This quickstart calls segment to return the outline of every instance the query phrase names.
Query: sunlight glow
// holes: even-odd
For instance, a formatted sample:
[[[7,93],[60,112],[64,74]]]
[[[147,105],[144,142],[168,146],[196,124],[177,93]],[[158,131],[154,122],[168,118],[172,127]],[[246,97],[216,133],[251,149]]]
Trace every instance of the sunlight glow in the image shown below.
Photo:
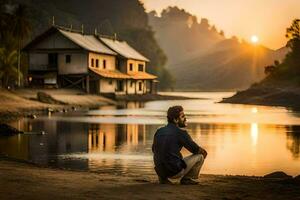
[[[252,35],[251,37],[251,41],[253,44],[257,44],[259,40],[259,39],[256,35]]]
[[[256,146],[258,137],[258,124],[256,123],[251,123],[251,135],[252,145],[255,146]]]
[[[251,110],[252,113],[257,113],[258,111],[259,110],[255,107],[254,106]]]

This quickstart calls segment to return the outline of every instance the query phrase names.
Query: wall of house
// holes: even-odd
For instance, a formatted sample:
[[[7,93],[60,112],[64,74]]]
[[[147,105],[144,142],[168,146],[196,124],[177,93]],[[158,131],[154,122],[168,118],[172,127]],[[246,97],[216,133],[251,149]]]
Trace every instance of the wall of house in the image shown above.
[[[39,69],[44,68],[46,69],[48,64],[48,54],[44,53],[29,53],[29,70],[35,70]]]
[[[125,71],[129,74],[138,72],[138,67],[139,65],[143,65],[144,70],[143,68],[144,73],[146,70],[146,63],[145,61],[141,61],[130,59],[128,59],[127,62],[127,71]],[[130,70],[130,66],[132,63],[132,70]]]
[[[127,94],[135,94],[135,83],[136,85],[135,80],[127,80],[125,85],[127,92]]]
[[[81,49],[80,47],[68,39],[64,37],[61,33],[57,32],[58,33],[55,33],[46,38],[42,41],[38,43],[30,49]]]
[[[116,57],[114,56],[101,54],[93,53],[89,53],[88,60],[88,66],[91,67],[98,69],[103,70],[115,70],[116,68]],[[96,67],[96,61],[98,58],[98,67]],[[92,59],[94,59],[94,67],[92,65]],[[106,67],[104,69],[104,59],[106,63]]]
[[[59,74],[63,75],[70,74],[84,74],[88,73],[88,71],[87,67],[88,61],[87,59],[88,57],[86,53],[62,53],[58,54],[58,70]],[[66,62],[67,56],[71,56],[69,57],[71,58],[69,63]]]
[[[116,80],[111,79],[101,79],[99,80],[100,84],[100,91],[98,92],[103,93],[115,93],[116,84]],[[111,82],[109,81],[111,80]]]
[[[118,59],[119,71],[124,72],[122,73],[127,73],[127,60],[126,59],[116,58]]]
[[[136,86],[136,94],[143,94],[147,92],[145,92],[146,90],[145,91],[146,86],[145,82],[142,80],[137,80],[136,83],[135,88]],[[142,87],[140,91],[139,89],[139,83],[143,84],[142,85]]]

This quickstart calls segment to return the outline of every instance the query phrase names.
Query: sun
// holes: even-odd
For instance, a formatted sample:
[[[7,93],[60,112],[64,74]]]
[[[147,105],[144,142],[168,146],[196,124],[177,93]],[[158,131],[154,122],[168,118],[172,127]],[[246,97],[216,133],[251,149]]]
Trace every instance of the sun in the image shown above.
[[[251,36],[251,41],[253,44],[257,44],[259,40],[258,36],[254,35]]]

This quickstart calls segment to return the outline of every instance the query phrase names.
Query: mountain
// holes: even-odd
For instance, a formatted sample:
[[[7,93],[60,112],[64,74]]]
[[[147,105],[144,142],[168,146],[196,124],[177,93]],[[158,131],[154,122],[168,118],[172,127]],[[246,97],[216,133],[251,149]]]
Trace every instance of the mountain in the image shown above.
[[[217,31],[217,27],[209,25],[208,19],[202,18],[199,24],[196,17],[188,13],[184,10],[176,7],[170,7],[162,11],[161,16],[154,12],[148,14],[150,24],[155,32],[155,36],[158,42],[168,57],[167,67],[175,80],[175,89],[180,90],[233,90],[246,88],[253,83],[265,78],[264,70],[264,66],[273,64],[275,60],[282,60],[287,52],[286,48],[276,50],[272,50],[266,47],[259,45],[253,45],[244,41],[240,42],[236,37],[226,38],[223,31]]]
[[[206,49],[219,42],[225,39],[222,31],[218,32],[214,26],[210,26],[208,19],[203,18],[199,24],[196,17],[188,13],[184,10],[177,7],[169,7],[163,10],[160,17],[158,17],[156,12],[153,11],[148,14],[149,22],[155,32],[155,36],[160,45],[165,52],[168,58],[168,66],[172,65],[192,57],[196,55],[200,55],[206,51]]]
[[[171,73],[176,79],[176,89],[184,90],[188,89],[189,90],[226,90],[228,89],[233,90],[246,88],[250,85],[261,80],[265,77],[264,68],[265,66],[273,64],[275,60],[282,60],[285,55],[286,49],[275,51],[262,46],[256,46],[246,43],[242,44],[235,40],[231,39],[227,39],[217,44],[209,50],[204,55],[175,64],[172,67]]]

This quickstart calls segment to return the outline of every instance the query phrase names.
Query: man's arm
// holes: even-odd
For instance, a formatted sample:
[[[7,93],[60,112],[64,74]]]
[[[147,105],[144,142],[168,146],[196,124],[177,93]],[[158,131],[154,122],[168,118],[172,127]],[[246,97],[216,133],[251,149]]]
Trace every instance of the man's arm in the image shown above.
[[[205,159],[207,156],[207,151],[204,149],[200,147],[198,153],[198,154],[202,154]]]
[[[202,154],[206,159],[207,154],[206,150],[201,147],[196,143],[195,143],[187,132],[188,131],[182,130],[181,134],[180,132],[181,138],[182,139],[180,139],[184,147],[192,153],[195,154]]]

